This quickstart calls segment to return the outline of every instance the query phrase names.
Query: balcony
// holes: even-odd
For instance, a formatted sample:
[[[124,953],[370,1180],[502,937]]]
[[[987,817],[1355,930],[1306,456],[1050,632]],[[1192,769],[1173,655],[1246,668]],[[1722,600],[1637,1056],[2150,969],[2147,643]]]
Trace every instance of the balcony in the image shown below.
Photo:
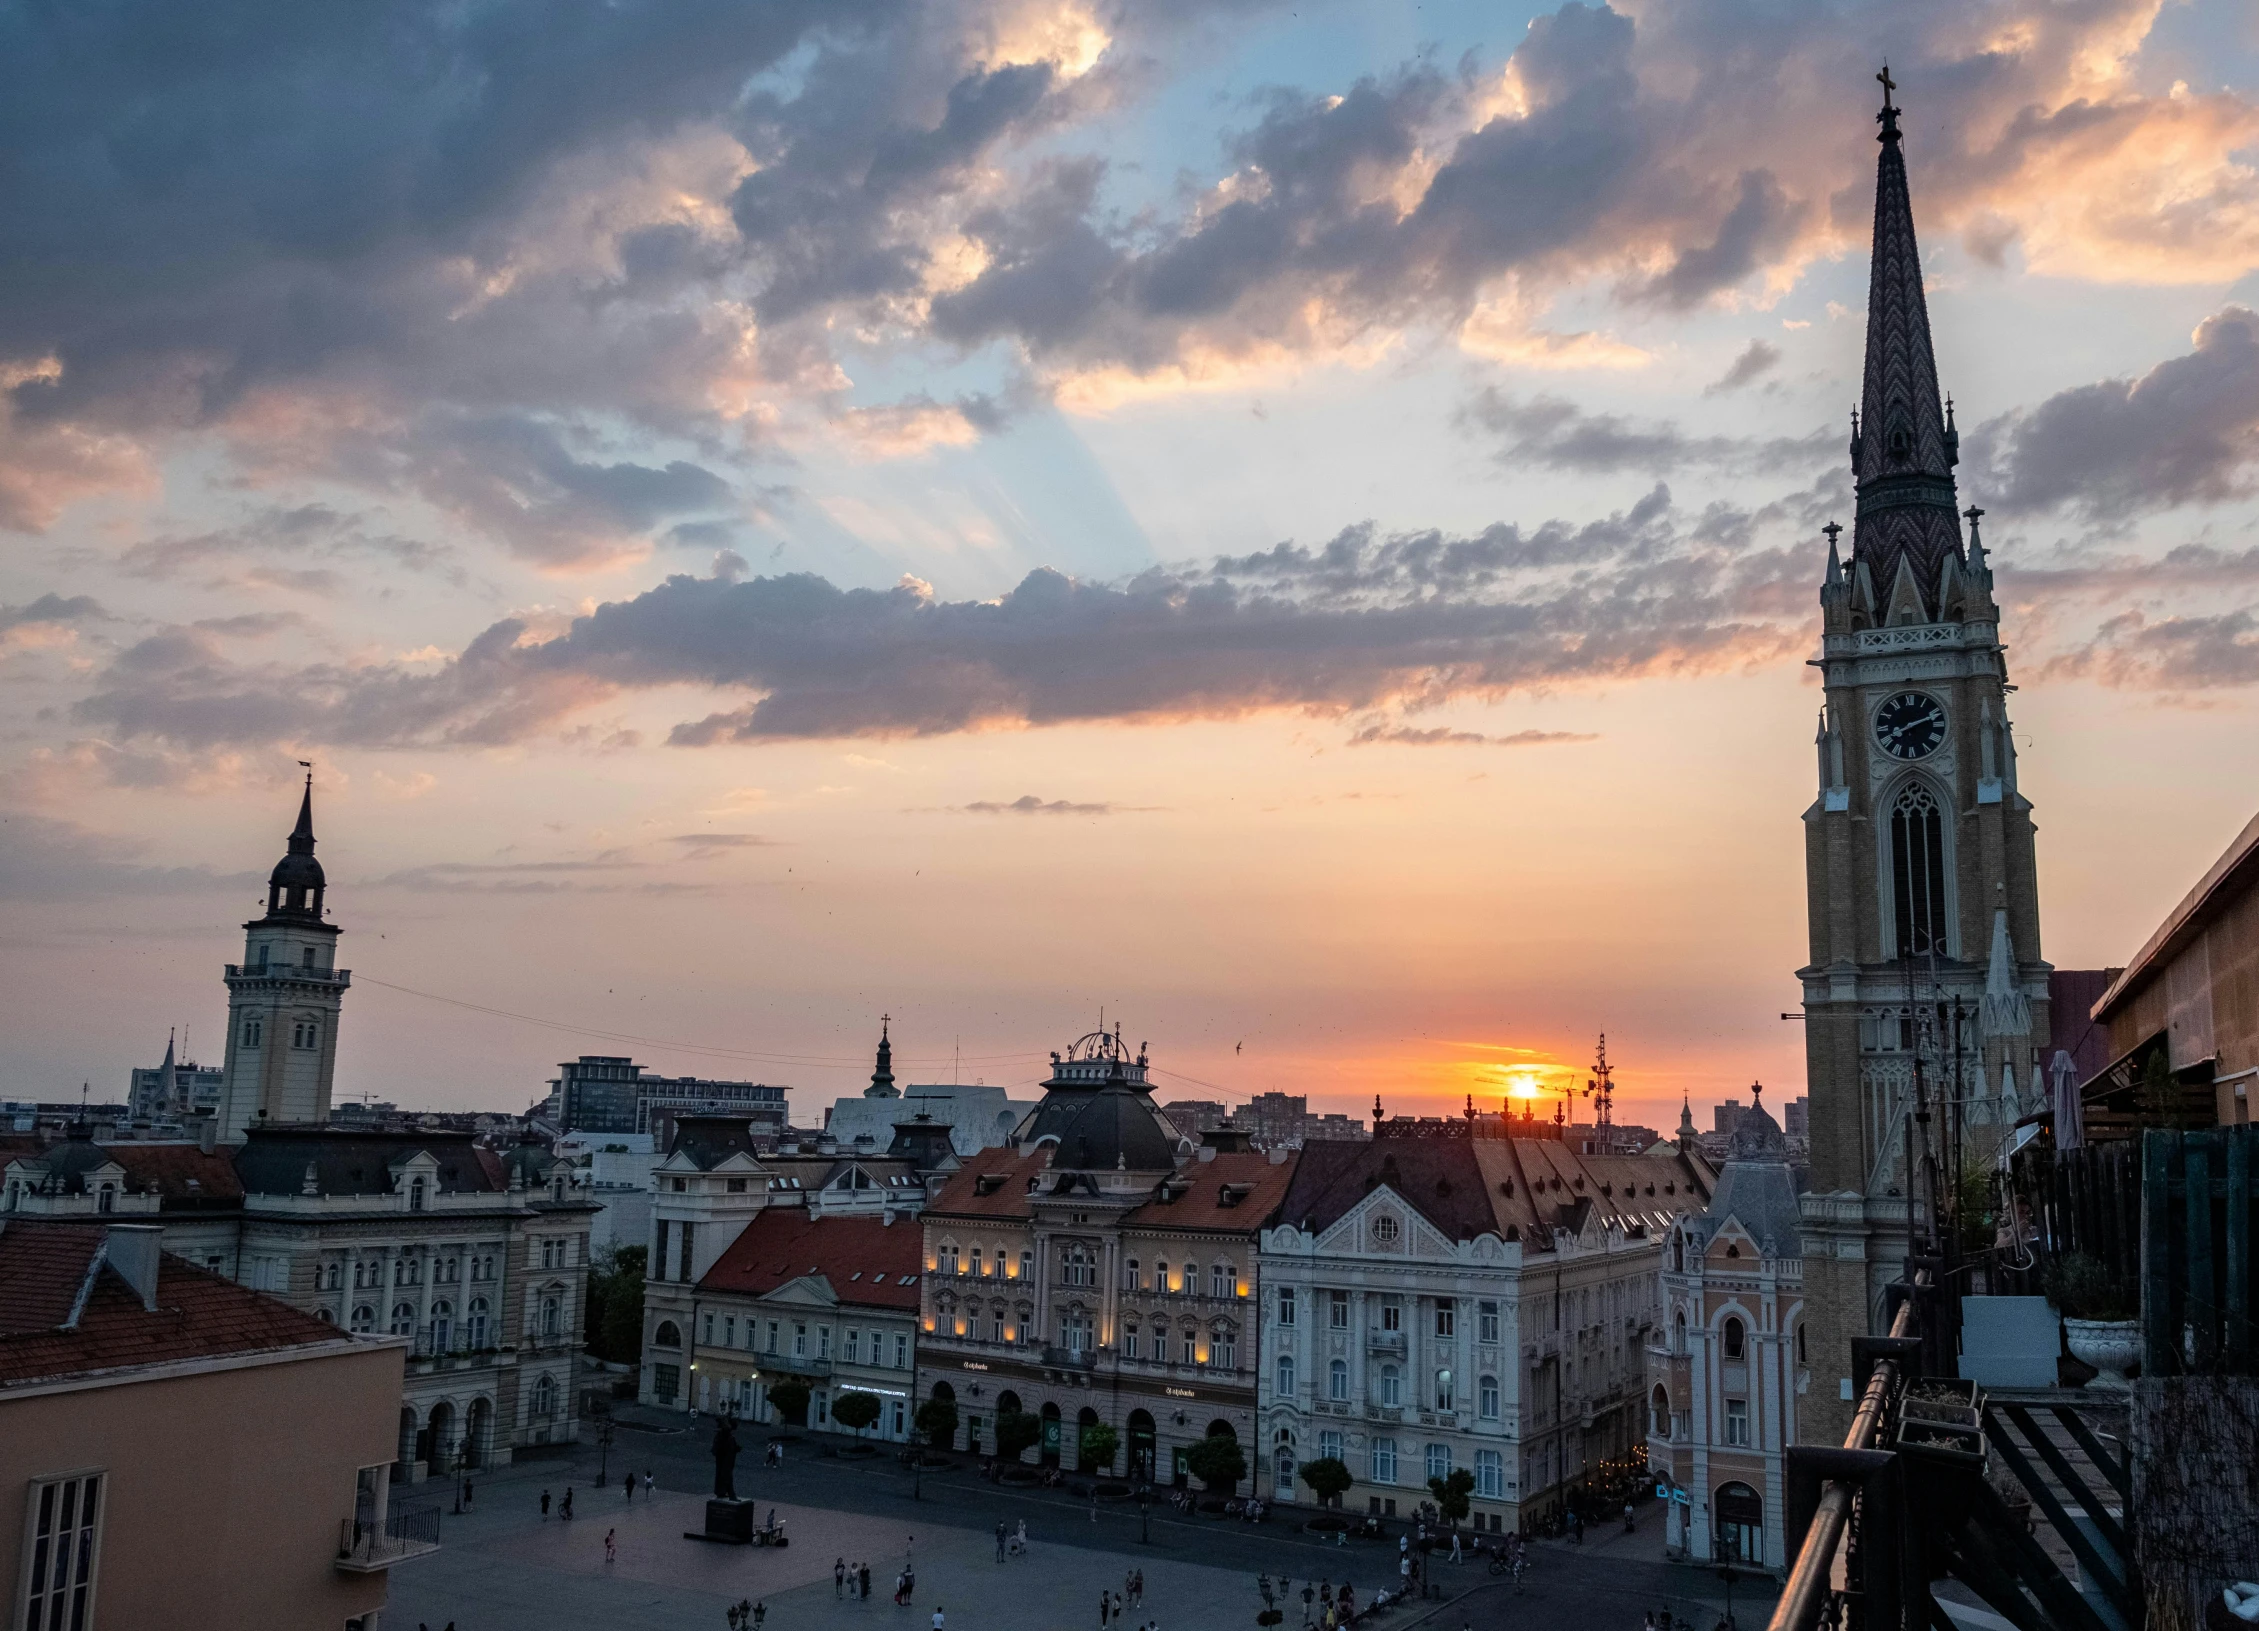
[[[346,969],[323,969],[276,962],[268,964],[225,965],[226,976],[247,979],[266,978],[324,985],[349,986],[351,971]]]
[[[801,1355],[769,1353],[757,1356],[759,1369],[809,1377],[828,1377],[832,1371],[832,1361],[829,1357],[817,1358]]]
[[[1367,1332],[1367,1349],[1371,1353],[1402,1358],[1407,1352],[1406,1334],[1400,1330],[1394,1331],[1375,1329]]]
[[[1042,1364],[1048,1368],[1087,1372],[1094,1368],[1098,1351],[1093,1348],[1068,1348],[1047,1344],[1042,1347]]]
[[[367,1574],[387,1570],[397,1564],[436,1552],[439,1548],[439,1508],[435,1505],[389,1513],[379,1525],[356,1519],[341,1519],[339,1546],[334,1565],[342,1572]]]

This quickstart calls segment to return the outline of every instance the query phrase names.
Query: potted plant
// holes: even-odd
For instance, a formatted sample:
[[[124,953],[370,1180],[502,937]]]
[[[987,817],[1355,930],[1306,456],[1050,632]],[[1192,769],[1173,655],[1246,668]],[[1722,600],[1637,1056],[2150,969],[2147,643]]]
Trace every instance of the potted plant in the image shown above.
[[[2072,1355],[2099,1372],[2090,1386],[2127,1390],[2126,1372],[2139,1362],[2141,1347],[2137,1297],[2107,1265],[2087,1253],[2071,1252],[2055,1260],[2047,1274],[2048,1297],[2063,1317],[2066,1342]]]

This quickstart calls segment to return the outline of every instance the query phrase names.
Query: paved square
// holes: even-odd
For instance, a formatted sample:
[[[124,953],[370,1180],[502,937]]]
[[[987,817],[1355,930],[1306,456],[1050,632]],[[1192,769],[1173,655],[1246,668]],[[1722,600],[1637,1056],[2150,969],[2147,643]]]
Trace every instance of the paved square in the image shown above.
[[[1098,1591],[1122,1589],[1126,1570],[1142,1565],[1147,1579],[1144,1609],[1127,1616],[1131,1627],[1153,1618],[1167,1631],[1250,1627],[1260,1603],[1252,1576],[1158,1556],[1148,1559],[1047,1541],[1036,1523],[1027,1556],[995,1563],[993,1534],[943,1526],[916,1532],[893,1510],[884,1515],[764,1502],[758,1508],[764,1522],[773,1506],[793,1543],[784,1549],[711,1545],[682,1537],[703,1525],[703,1500],[664,1491],[626,1503],[617,1492],[576,1491],[577,1518],[540,1520],[524,1512],[523,1489],[513,1489],[511,1514],[449,1520],[443,1552],[394,1571],[387,1631],[456,1624],[458,1631],[615,1631],[646,1626],[724,1629],[727,1607],[744,1597],[767,1604],[765,1631],[841,1631],[882,1626],[925,1631],[938,1605],[955,1631],[1096,1631]],[[871,1600],[837,1600],[832,1575],[835,1558],[871,1566]],[[912,1607],[897,1608],[891,1594],[906,1557],[914,1559],[917,1579]],[[615,1537],[616,1561],[603,1558],[606,1531]]]

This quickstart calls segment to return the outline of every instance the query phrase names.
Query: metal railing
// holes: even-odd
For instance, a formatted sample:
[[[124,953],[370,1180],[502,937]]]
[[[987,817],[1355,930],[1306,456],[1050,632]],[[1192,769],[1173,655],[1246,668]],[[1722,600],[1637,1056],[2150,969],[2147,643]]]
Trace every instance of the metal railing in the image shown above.
[[[1769,1631],[1812,1631],[1836,1595],[1831,1582],[1837,1557],[1849,1534],[1857,1488],[1847,1481],[1829,1481],[1823,1488],[1810,1525],[1769,1623]],[[1876,1360],[1843,1446],[1848,1453],[1875,1450],[1890,1399],[1899,1381],[1900,1361],[1885,1356]],[[1888,1334],[1894,1342],[1914,1338],[1916,1299],[1910,1295],[1899,1307]]]
[[[348,1570],[377,1569],[438,1550],[440,1510],[436,1504],[388,1512],[380,1527],[362,1518],[341,1519],[337,1563]]]

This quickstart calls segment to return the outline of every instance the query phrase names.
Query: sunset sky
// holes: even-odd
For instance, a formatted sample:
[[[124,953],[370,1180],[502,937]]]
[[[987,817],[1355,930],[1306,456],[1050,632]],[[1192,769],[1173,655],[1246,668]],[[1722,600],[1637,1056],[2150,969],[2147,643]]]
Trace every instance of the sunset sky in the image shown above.
[[[660,1070],[787,1082],[803,1120],[863,1080],[882,1011],[907,1078],[1033,1084],[1045,1054],[1105,1019],[1151,1045],[1162,1099],[1305,1091],[1324,1109],[1437,1109],[1582,1064],[1605,1029],[1626,1119],[1675,1123],[1680,1096],[1802,1092],[1797,1002],[1823,523],[1852,518],[1846,439],[1861,359],[1880,62],[1898,82],[1938,354],[1999,581],[2026,792],[2037,806],[2045,956],[2065,968],[2122,962],[2259,805],[2259,13],[2235,0],[1576,4],[1027,0],[486,0],[468,6],[90,3],[0,18],[0,1098],[116,1097],[177,1026],[216,1063],[230,961],[314,760],[319,842],[348,967],[340,1094],[520,1110],[572,1053],[625,1052]]]

